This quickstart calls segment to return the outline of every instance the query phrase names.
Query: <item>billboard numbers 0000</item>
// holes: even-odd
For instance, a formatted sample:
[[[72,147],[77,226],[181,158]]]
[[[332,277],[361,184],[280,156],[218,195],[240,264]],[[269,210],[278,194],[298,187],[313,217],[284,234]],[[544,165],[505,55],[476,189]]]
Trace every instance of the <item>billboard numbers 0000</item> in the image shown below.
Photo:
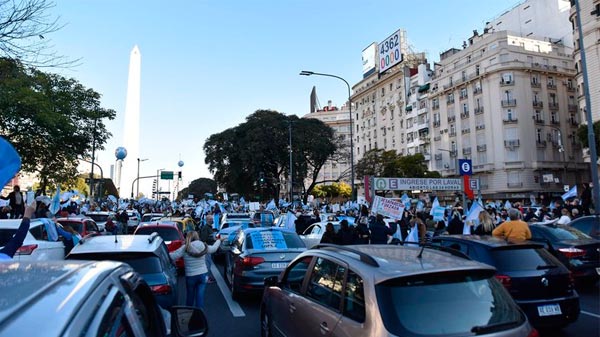
[[[398,30],[378,45],[379,59],[379,72],[381,73],[395,65],[402,62],[403,56],[401,50],[402,41],[401,40],[401,30]]]

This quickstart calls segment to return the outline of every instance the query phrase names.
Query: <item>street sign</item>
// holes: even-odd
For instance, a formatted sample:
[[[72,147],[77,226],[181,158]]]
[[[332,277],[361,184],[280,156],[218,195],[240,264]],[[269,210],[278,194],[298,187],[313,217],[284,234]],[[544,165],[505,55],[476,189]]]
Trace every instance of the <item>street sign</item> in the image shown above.
[[[172,180],[174,176],[174,172],[172,171],[161,171],[160,178],[164,180]]]
[[[469,183],[470,185],[471,190],[479,190],[480,188],[480,183],[479,179],[471,179]]]
[[[458,178],[384,178],[374,177],[373,180],[375,190],[434,190],[438,191],[445,190],[451,191],[452,190],[462,190],[462,179]]]
[[[472,174],[472,164],[470,159],[459,159],[459,174],[462,176],[467,175],[471,176]]]

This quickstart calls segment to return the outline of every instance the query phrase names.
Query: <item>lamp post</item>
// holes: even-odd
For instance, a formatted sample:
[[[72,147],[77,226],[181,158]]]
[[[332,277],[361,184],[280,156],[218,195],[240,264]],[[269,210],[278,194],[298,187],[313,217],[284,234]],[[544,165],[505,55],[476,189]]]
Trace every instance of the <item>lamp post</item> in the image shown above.
[[[463,211],[466,212],[468,211],[467,207],[465,190],[466,186],[465,187],[463,182],[463,190],[461,194],[462,194],[462,201]],[[439,148],[436,150],[447,152],[451,154],[456,152],[457,155],[457,149],[451,150]],[[458,159],[455,159],[456,162],[458,162]],[[455,172],[456,175],[459,172]],[[454,165],[457,166],[457,164]]]
[[[351,98],[351,91],[349,83],[343,78],[339,76],[331,74],[312,72],[314,71],[301,71],[300,75],[304,76],[308,76],[315,75],[320,76],[331,77],[336,78],[342,81],[347,85],[348,93],[349,116],[350,118],[350,148],[351,146],[350,152],[351,178],[352,200],[356,200],[355,189],[355,185],[354,176],[355,178],[354,168],[353,131],[352,105]]]
[[[558,136],[557,142],[558,146],[558,150],[561,154],[562,152],[563,162],[563,180],[562,178],[563,185],[566,184],[567,174],[567,166],[568,164],[566,160],[566,149],[565,149],[561,131],[560,128],[552,126],[548,126],[557,132]]]
[[[147,159],[143,159],[137,158],[137,182],[136,197],[139,196],[139,187],[140,169],[140,162],[143,162],[149,160]],[[133,191],[133,189],[132,188],[131,197],[134,198]]]

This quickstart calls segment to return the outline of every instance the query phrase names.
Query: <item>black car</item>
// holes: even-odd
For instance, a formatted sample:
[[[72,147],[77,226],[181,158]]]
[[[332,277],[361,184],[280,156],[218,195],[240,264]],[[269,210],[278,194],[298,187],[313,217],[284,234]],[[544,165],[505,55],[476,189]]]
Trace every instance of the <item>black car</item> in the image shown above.
[[[600,269],[600,241],[594,239],[573,227],[565,226],[538,224],[533,224],[529,226],[532,234],[532,241],[540,242],[572,272],[574,277],[577,282],[587,285],[593,284],[598,281]]]
[[[568,225],[577,229],[581,231],[595,239],[600,240],[600,214],[589,216],[585,216],[572,220]]]
[[[496,267],[497,271],[496,278],[505,286],[516,302],[526,314],[534,327],[538,328],[561,328],[577,320],[580,310],[579,297],[574,287],[570,272],[563,264],[540,244],[528,241],[512,242],[502,239],[489,236],[465,235],[450,235],[446,236],[433,237],[433,244],[458,250],[465,254],[472,259]]]

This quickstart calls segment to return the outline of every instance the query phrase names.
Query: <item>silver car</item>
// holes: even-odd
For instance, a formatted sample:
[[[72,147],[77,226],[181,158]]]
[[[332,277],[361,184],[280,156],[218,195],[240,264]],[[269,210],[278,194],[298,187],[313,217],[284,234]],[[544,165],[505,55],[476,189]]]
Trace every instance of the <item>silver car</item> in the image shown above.
[[[401,336],[476,336],[512,337],[536,336],[537,332],[529,324],[527,318],[495,277],[495,268],[457,256],[458,254],[426,248],[385,245],[361,245],[353,246],[319,245],[317,249],[311,249],[299,255],[279,276],[266,279],[260,311],[262,336],[342,336],[346,337]]]

